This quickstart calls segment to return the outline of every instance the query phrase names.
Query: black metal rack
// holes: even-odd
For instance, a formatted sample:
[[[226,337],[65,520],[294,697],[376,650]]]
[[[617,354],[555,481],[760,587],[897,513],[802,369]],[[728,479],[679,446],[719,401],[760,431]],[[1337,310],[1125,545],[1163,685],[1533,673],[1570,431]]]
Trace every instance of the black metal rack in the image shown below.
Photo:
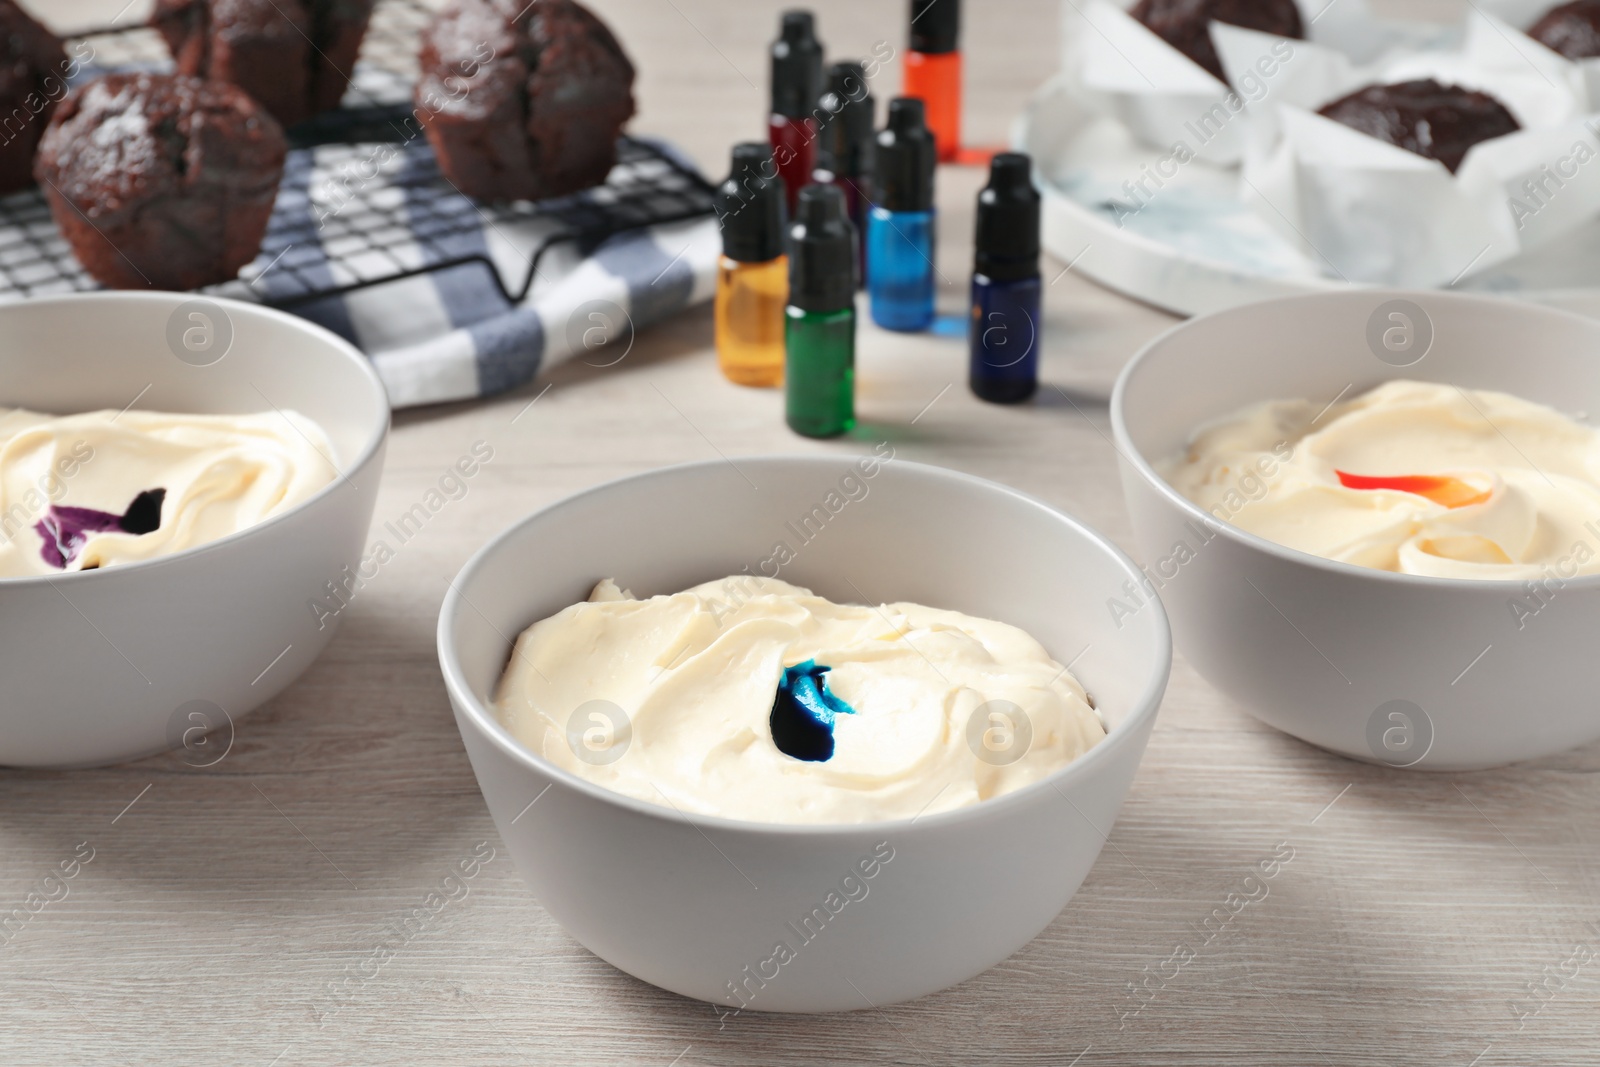
[[[293,127],[288,134],[293,149],[349,145],[354,164],[358,145],[398,146],[369,156],[382,156],[392,167],[382,181],[352,181],[341,184],[337,210],[318,215],[284,207],[297,194],[283,189],[257,259],[240,274],[254,300],[286,308],[402,279],[479,264],[509,303],[522,303],[531,289],[548,250],[569,243],[585,254],[615,234],[712,215],[713,188],[698,172],[651,142],[625,137],[619,141],[618,162],[602,186],[553,200],[488,203],[466,199],[444,178],[411,113],[410,88],[415,77],[418,35],[431,12],[416,0],[378,0],[345,107]],[[57,231],[42,193],[31,190],[0,199],[0,300],[97,288]],[[89,43],[98,69],[163,68],[170,65],[164,44],[149,27],[133,26],[80,31],[67,39]],[[480,233],[499,229],[525,231],[539,231],[519,276],[509,279],[485,250],[462,251]]]

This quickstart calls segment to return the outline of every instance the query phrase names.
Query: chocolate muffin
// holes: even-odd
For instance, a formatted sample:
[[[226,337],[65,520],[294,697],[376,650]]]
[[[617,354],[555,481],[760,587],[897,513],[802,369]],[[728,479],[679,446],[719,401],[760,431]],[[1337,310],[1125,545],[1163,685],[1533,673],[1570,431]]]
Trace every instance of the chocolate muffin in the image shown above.
[[[1186,55],[1220,80],[1227,80],[1209,33],[1209,23],[1215,21],[1288,38],[1301,39],[1305,35],[1301,17],[1294,0],[1139,0],[1130,14],[1172,46]]]
[[[152,22],[166,39],[180,73],[233,83],[245,90],[286,126],[339,106],[349,81],[375,0],[158,0]]]
[[[1487,94],[1425,79],[1389,85],[1368,86],[1322,107],[1318,113],[1376,138],[1444,164],[1450,172],[1455,174],[1469,148],[1477,143],[1520,130],[1520,124],[1502,104]]]
[[[109,75],[72,91],[57,110],[41,142],[35,166],[57,224],[86,270],[106,287],[186,290],[228,280],[256,256],[272,209],[287,147],[279,124],[237,86],[180,75],[129,73]]]
[[[616,141],[621,128],[634,112],[632,86],[635,70],[610,30],[592,13],[572,0],[455,0],[423,31],[415,114],[422,122],[445,176],[464,194],[485,199],[536,199],[561,195],[602,183],[616,160]]]
[[[1569,59],[1580,59],[1600,56],[1600,0],[1574,0],[1549,9],[1527,32],[1530,37]]]
[[[32,166],[35,149],[50,117],[66,91],[65,78],[70,67],[60,41],[11,0],[0,0],[0,196],[33,185]]]

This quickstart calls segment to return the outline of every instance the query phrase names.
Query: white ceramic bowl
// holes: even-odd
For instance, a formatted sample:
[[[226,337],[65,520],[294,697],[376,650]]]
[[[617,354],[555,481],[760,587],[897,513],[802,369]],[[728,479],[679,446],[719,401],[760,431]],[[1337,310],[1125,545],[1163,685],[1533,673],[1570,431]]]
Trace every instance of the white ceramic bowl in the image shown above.
[[[360,555],[371,518],[387,433],[388,407],[383,388],[362,353],[333,334],[294,316],[248,304],[169,293],[104,292],[0,305],[0,404],[58,413],[129,407],[188,413],[239,413],[291,408],[313,419],[328,433],[341,473],[326,489],[286,513],[217,541],[166,557],[93,571],[0,580],[0,764],[55,767],[106,764],[194,742],[206,728],[224,729],[293,682],[327,645],[338,621],[310,608]]]
[[[496,826],[541,904],[591,951],[644,981],[716,1004],[772,1011],[846,1010],[900,1001],[951,986],[1000,962],[1034,937],[1066,905],[1099,854],[1144,750],[1170,668],[1169,629],[1158,604],[1116,629],[1104,601],[1137,574],[1127,557],[1082,524],[1005,487],[944,469],[888,461],[806,544],[789,530],[857,467],[850,457],[770,457],[674,466],[599,486],[537,512],[498,537],[468,563],[445,600],[438,630],[441,663],[461,734]],[[831,826],[784,826],[680,814],[590,784],[532,754],[508,734],[486,707],[518,632],[586,596],[597,579],[611,576],[640,596],[672,592],[759,565],[781,540],[798,553],[779,577],[843,602],[908,600],[1011,622],[1034,635],[1085,684],[1110,724],[1107,740],[1045,781],[979,805],[911,820]],[[859,901],[849,903],[805,944],[791,930],[877,847],[893,850]],[[780,940],[796,951],[793,961],[771,963]]]
[[[1595,695],[1600,689],[1600,576],[1568,581],[1532,619],[1520,619],[1512,604],[1528,594],[1522,583],[1413,577],[1338,563],[1277,545],[1213,517],[1177,493],[1151,466],[1181,448],[1197,425],[1267,399],[1351,397],[1391,379],[1410,378],[1510,393],[1572,413],[1600,413],[1600,322],[1522,303],[1457,294],[1364,291],[1283,298],[1194,318],[1148,344],[1123,371],[1112,397],[1111,415],[1127,503],[1150,580],[1170,612],[1178,649],[1210,682],[1264,722],[1314,744],[1358,759],[1441,770],[1480,768],[1551,754],[1600,737]]]

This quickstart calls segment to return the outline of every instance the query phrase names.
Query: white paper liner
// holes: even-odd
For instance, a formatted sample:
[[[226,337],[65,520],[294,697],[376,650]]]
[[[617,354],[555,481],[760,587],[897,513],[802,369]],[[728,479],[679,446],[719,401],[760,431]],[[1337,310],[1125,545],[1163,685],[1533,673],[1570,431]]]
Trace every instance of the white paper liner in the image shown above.
[[[1244,106],[1240,95],[1126,13],[1133,0],[1064,0],[1065,68],[1080,100],[1096,111],[1116,117],[1144,144],[1169,150],[1181,142],[1187,153],[1216,165],[1231,165],[1243,159],[1248,136],[1236,120]],[[1416,45],[1430,34],[1405,24],[1375,20],[1363,0],[1296,0],[1310,41],[1362,63],[1371,62],[1394,49]]]
[[[1225,69],[1237,85],[1275,45],[1293,52],[1246,102],[1247,152],[1241,174],[1241,195],[1267,222],[1330,275],[1358,282],[1415,287],[1449,285],[1559,236],[1600,211],[1600,143],[1592,123],[1585,79],[1574,65],[1495,18],[1473,12],[1460,50],[1394,56],[1363,66],[1328,48],[1214,24],[1211,30]],[[1440,164],[1313,113],[1318,108],[1361,87],[1428,77],[1491,94],[1509,109],[1524,129],[1472,146],[1455,176]]]
[[[1474,0],[1477,7],[1484,12],[1525,33],[1550,9],[1560,5],[1562,0],[1482,0]],[[1600,110],[1600,57],[1571,60],[1578,69],[1585,81],[1590,101]],[[1525,39],[1530,49],[1557,55],[1530,38]]]

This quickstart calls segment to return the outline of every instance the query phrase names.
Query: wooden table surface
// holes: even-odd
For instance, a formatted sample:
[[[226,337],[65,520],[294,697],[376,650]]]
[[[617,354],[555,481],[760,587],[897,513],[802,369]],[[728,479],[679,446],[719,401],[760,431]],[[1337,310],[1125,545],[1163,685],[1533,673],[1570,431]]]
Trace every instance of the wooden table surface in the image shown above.
[[[1595,1063],[1600,1045],[1600,906],[1596,902],[1600,746],[1497,772],[1440,775],[1390,771],[1331,756],[1260,726],[1198,678],[1180,656],[1155,734],[1109,845],[1075,899],[1039,939],[993,970],[947,992],[898,1007],[817,1018],[746,1014],[721,1029],[712,1008],[643,985],[588,954],[543,912],[500,847],[457,735],[434,657],[434,624],[447,581],[483,541],[525,513],[597,482],[680,461],[783,451],[850,453],[888,436],[900,455],[1003,481],[1065,509],[1132,547],[1108,440],[1107,397],[1118,366],[1171,319],[1097,288],[1047,261],[1043,383],[1037,403],[1011,409],[982,405],[967,393],[960,340],[861,333],[858,433],[822,444],[786,432],[778,394],[730,386],[715,372],[710,310],[702,306],[644,334],[616,366],[565,365],[512,395],[397,415],[375,525],[407,509],[474,440],[491,441],[496,458],[360,595],[327,653],[294,687],[239,724],[233,750],[204,770],[170,756],[80,773],[0,770],[0,913],[20,905],[49,872],[78,857],[67,892],[0,945],[0,1063],[595,1064],[906,1063],[1316,1065]],[[718,175],[729,143],[762,135],[765,58],[779,6],[742,0],[595,0],[640,66],[638,131],[672,137]],[[972,0],[966,30],[969,139],[999,143],[1027,93],[1055,70],[1059,14],[1046,0]],[[496,857],[335,1016],[320,1015],[326,984],[390,936],[390,926],[483,841]],[[821,34],[832,56],[866,55],[878,40],[902,47],[903,2],[816,0]],[[940,169],[942,308],[962,311],[977,170]],[[1292,853],[1265,896],[1222,925],[1203,925],[1256,863]],[[64,24],[103,21],[122,1],[52,2],[43,8]],[[893,94],[893,68],[878,83],[880,99]]]

